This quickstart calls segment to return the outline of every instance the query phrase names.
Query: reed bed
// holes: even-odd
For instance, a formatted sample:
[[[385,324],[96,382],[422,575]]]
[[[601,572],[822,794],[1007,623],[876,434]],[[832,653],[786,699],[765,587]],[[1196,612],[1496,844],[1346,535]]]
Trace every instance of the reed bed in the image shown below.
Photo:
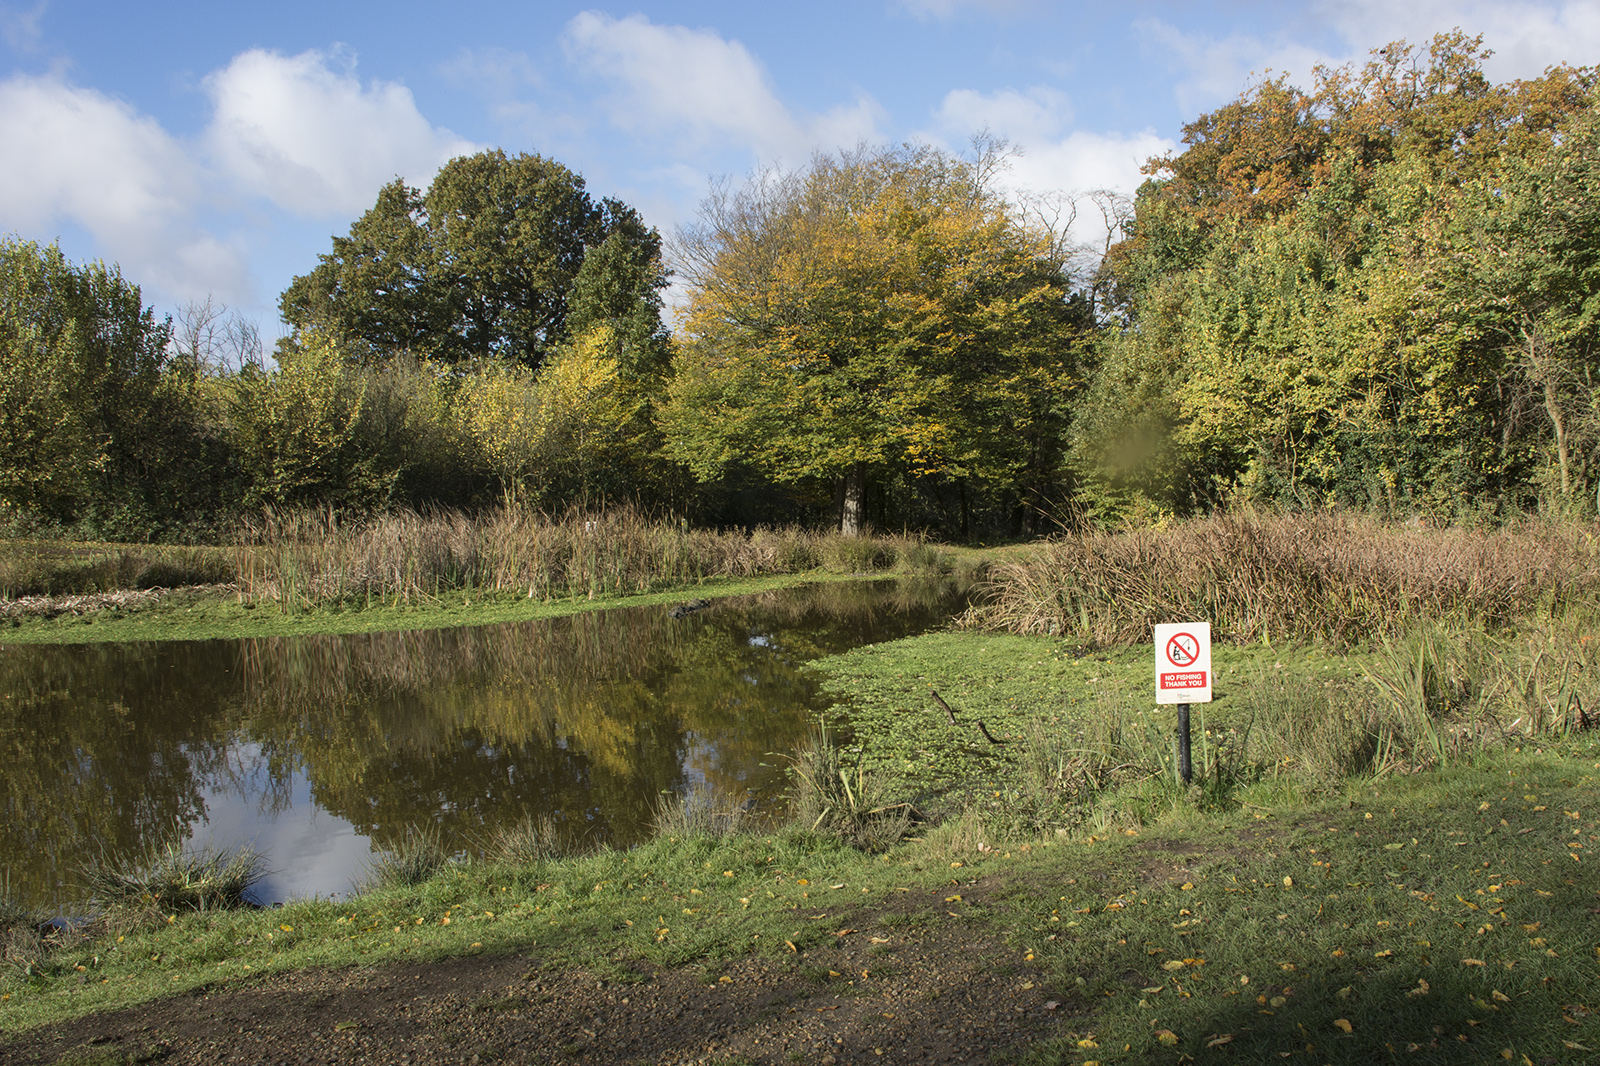
[[[840,572],[883,570],[895,567],[925,569],[937,564],[937,553],[913,537],[848,538],[791,527],[744,532],[697,529],[650,519],[631,509],[555,516],[508,506],[476,517],[456,512],[399,512],[360,522],[347,522],[328,512],[271,513],[241,529],[234,552],[240,596],[302,606],[362,599],[400,602],[427,601],[449,593],[519,593],[537,599],[645,592],[718,578],[801,572],[819,567]]]
[[[28,540],[13,540],[0,544],[0,601],[34,597],[71,597],[124,591],[226,583],[233,578],[233,561],[227,552],[213,548],[166,545],[118,545]]]
[[[1320,641],[1341,649],[1391,638],[1421,623],[1447,620],[1499,631],[1544,612],[1553,617],[1600,590],[1600,551],[1590,530],[1573,525],[1490,531],[1394,527],[1364,518],[1335,515],[1283,516],[1227,515],[1117,533],[1089,532],[1053,540],[1026,559],[996,566],[963,623],[974,628],[1066,635],[1109,646],[1146,641],[1154,623],[1187,618],[1210,619],[1217,639],[1237,642]]]

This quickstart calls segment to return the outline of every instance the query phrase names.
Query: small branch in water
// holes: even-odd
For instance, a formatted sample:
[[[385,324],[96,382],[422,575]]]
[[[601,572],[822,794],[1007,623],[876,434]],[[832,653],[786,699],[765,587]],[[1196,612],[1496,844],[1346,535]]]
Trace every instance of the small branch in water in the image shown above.
[[[959,726],[952,708],[936,691],[930,689],[930,694],[935,703],[944,710],[952,726]],[[1003,745],[1008,742],[996,738],[991,734],[982,720],[978,720],[976,725],[986,740],[995,745]]]

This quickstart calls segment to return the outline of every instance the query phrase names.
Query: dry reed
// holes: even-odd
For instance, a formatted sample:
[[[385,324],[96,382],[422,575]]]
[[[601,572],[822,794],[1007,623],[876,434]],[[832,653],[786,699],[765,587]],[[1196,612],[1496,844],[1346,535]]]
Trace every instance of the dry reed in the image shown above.
[[[1349,647],[1395,635],[1423,621],[1448,620],[1499,629],[1543,611],[1557,612],[1600,589],[1600,562],[1593,536],[1575,526],[1492,531],[1397,528],[1362,518],[1333,515],[1289,516],[1230,515],[1117,533],[1085,533],[1051,541],[1028,559],[998,566],[964,623],[977,628],[1069,635],[1106,645],[1146,641],[1154,623],[1189,618],[1210,619],[1218,639],[1241,643],[1320,640],[1336,647]]]
[[[798,572],[819,568],[849,572],[904,566],[922,570],[939,565],[937,554],[912,537],[848,538],[794,528],[716,531],[651,520],[630,508],[555,517],[521,508],[502,508],[476,517],[454,512],[399,512],[352,524],[326,512],[269,513],[241,530],[234,551],[240,596],[298,607],[360,599],[402,602],[435,599],[447,593],[519,593],[535,599],[633,593],[694,584],[707,579]]]

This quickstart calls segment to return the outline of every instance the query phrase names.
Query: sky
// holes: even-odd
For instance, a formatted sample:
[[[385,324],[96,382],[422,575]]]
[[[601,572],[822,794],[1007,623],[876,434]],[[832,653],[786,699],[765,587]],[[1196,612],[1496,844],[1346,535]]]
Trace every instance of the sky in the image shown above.
[[[1134,191],[1145,159],[1178,148],[1184,123],[1236,97],[1271,71],[1309,86],[1314,66],[1364,61],[1372,50],[1402,38],[1418,44],[1454,27],[1484,37],[1493,81],[1534,76],[1552,64],[1600,62],[1600,0],[1347,0],[1075,3],[1035,0],[817,0],[801,5],[706,2],[640,3],[607,8],[553,3],[278,2],[268,5],[0,0],[0,235],[59,245],[70,259],[114,262],[162,315],[207,297],[256,321],[267,339],[280,334],[276,299],[295,275],[307,272],[396,175],[423,189],[445,160],[491,147],[552,157],[583,176],[591,195],[629,202],[668,238],[694,217],[713,180],[741,181],[759,166],[801,167],[817,151],[917,140],[960,152],[985,128],[1018,150],[1006,179],[1019,188],[1076,198],[1080,240],[1102,239],[1090,190]]]

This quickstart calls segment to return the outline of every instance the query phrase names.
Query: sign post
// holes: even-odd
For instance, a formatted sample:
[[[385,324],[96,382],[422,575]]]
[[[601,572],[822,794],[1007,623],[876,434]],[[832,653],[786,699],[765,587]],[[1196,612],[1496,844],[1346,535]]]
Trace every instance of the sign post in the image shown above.
[[[1159,624],[1154,627],[1156,704],[1161,705],[1176,704],[1178,716],[1178,771],[1183,784],[1190,784],[1192,777],[1191,744],[1189,715],[1191,703],[1212,702],[1212,678],[1209,622]]]

